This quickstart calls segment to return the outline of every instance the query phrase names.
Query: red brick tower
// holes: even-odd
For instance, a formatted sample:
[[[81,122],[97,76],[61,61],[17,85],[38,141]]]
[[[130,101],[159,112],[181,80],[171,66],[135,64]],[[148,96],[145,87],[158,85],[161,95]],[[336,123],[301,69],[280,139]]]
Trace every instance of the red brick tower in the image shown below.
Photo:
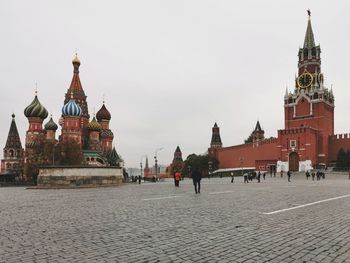
[[[182,153],[178,145],[174,153],[174,155],[173,163],[176,161],[183,161],[182,157]]]
[[[334,99],[333,92],[325,87],[323,74],[321,70],[321,51],[320,46],[315,44],[311,23],[311,18],[310,11],[308,11],[308,22],[303,47],[299,49],[298,55],[299,59],[298,64],[298,75],[295,80],[295,87],[294,91],[289,93],[287,89],[284,99],[285,119],[285,130],[295,131],[306,133],[306,130],[299,128],[307,128],[311,129],[313,134],[316,134],[315,142],[300,135],[295,138],[295,142],[291,142],[286,139],[281,141],[282,146],[286,144],[287,149],[289,147],[299,155],[299,157],[313,159],[312,156],[317,155],[316,164],[328,164],[328,137],[334,133]],[[296,149],[304,149],[306,153],[297,152]],[[283,131],[284,136],[288,133]],[[302,136],[304,141],[302,143]]]
[[[110,113],[105,106],[105,105],[104,101],[101,109],[97,112],[96,117],[98,121],[101,126],[101,134],[100,132],[103,152],[103,155],[105,155],[110,151],[112,150],[112,145],[114,136],[113,132],[109,129],[109,124],[111,119],[111,115]]]
[[[264,130],[262,130],[261,126],[259,121],[257,121],[256,126],[253,132],[252,133],[252,141],[253,143],[257,143],[265,139],[264,134]]]
[[[75,57],[72,62],[74,70],[73,71],[73,77],[70,86],[65,95],[65,97],[64,104],[69,103],[68,102],[71,98],[71,94],[73,94],[73,98],[75,101],[80,107],[82,112],[81,117],[81,135],[82,143],[83,147],[87,143],[89,134],[87,127],[89,124],[89,120],[90,116],[88,112],[88,105],[86,100],[87,96],[86,96],[81,83],[79,75],[79,73],[80,61],[76,53]]]
[[[222,148],[222,143],[220,135],[220,129],[217,124],[216,121],[214,125],[212,128],[212,136],[211,140],[210,147],[208,150],[209,155],[210,155],[216,158],[217,156],[216,151],[217,153],[217,150]]]
[[[1,162],[1,172],[4,172],[13,171],[18,175],[20,175],[20,171],[23,163],[23,159],[24,151],[22,147],[20,139],[15,120],[15,116],[16,115],[12,114],[12,120],[7,139],[6,144],[3,150],[3,154],[4,158]]]

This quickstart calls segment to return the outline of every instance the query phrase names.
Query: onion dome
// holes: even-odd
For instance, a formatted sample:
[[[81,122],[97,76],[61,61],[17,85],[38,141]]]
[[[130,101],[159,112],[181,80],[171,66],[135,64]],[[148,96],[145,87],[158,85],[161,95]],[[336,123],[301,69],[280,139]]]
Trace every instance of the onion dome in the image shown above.
[[[48,112],[44,106],[42,106],[38,99],[37,95],[36,94],[34,99],[29,106],[26,107],[24,111],[24,115],[28,118],[33,117],[38,117],[42,119],[43,119],[47,118],[48,114]]]
[[[89,123],[88,128],[91,131],[99,131],[103,128],[101,126],[97,121],[95,117],[93,117],[92,121]]]
[[[53,121],[52,116],[51,116],[50,120],[46,123],[44,127],[46,131],[47,130],[51,130],[56,131],[58,129],[58,125]]]
[[[114,138],[114,134],[113,133],[110,129],[103,129],[101,132],[101,138]]]
[[[71,98],[63,107],[62,110],[62,115],[65,116],[70,116],[74,117],[74,116],[78,117],[81,116],[82,112],[82,110],[80,106],[76,103],[74,99]]]
[[[101,108],[97,113],[96,116],[98,121],[105,120],[109,120],[111,119],[111,115],[110,113],[105,106],[104,102]]]

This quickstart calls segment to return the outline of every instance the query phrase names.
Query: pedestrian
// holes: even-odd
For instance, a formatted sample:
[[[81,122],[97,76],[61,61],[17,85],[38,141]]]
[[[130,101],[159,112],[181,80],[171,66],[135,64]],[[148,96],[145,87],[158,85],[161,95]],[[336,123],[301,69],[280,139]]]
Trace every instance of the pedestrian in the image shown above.
[[[181,173],[180,172],[176,172],[175,175],[175,186],[178,187],[179,187],[179,182],[181,177]]]
[[[276,177],[276,170],[274,170],[274,171],[273,174],[274,172],[274,177]]]
[[[283,177],[283,170],[281,170],[280,175],[282,179]]]
[[[234,181],[234,175],[235,174],[231,173],[231,183],[235,182]]]
[[[266,173],[267,172],[264,172],[263,174],[263,178],[265,181]]]
[[[311,175],[312,177],[313,182],[315,178],[315,173],[316,172],[312,171]]]
[[[257,177],[258,183],[260,183],[261,173],[259,170]]]
[[[201,182],[202,175],[199,169],[197,167],[193,169],[192,173],[192,177],[194,188],[196,194],[199,193],[200,193],[200,180]]]
[[[270,176],[272,179],[272,169],[270,169]]]
[[[349,174],[348,178],[350,181],[350,171],[349,169]]]
[[[321,180],[320,179],[320,172],[321,171],[317,170],[316,175],[317,181]]]
[[[310,174],[308,170],[306,172],[306,177],[307,181],[310,176]]]
[[[248,178],[248,174],[246,173],[245,172],[243,176],[244,178],[244,183],[249,183]]]
[[[291,173],[288,169],[287,175],[288,177],[288,182],[291,182],[290,177],[291,179]]]
[[[138,178],[138,183],[141,184],[141,175],[139,175]]]

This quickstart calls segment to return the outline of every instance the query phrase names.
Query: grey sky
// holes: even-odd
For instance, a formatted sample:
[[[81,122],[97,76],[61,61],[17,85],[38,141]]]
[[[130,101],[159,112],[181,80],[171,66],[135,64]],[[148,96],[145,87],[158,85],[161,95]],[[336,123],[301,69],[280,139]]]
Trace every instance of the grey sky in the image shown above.
[[[211,137],[211,128],[216,120],[219,125],[224,146],[239,144],[250,134],[258,118],[267,136],[277,136],[277,130],[283,128],[283,98],[287,84],[292,90],[297,66],[297,50],[303,43],[307,22],[307,7],[312,11],[312,24],[316,42],[321,44],[322,56],[322,68],[327,86],[332,84],[335,97],[335,133],[349,132],[350,121],[349,106],[350,91],[349,60],[350,1],[276,1],[231,1],[176,0],[172,1],[86,1],[35,1],[1,0],[0,5],[0,67],[1,111],[0,146],[4,147],[13,111],[16,115],[16,119],[23,145],[28,122],[22,111],[33,100],[36,81],[39,89],[39,100],[53,115],[56,122],[59,117],[65,93],[71,81],[73,68],[71,63],[76,47],[81,61],[80,76],[87,98],[90,114],[101,107],[103,93],[106,97],[106,105],[112,115],[111,127],[115,135],[115,143],[117,150],[125,160],[127,166],[138,166],[142,155],[148,154],[152,165],[155,148],[164,147],[158,154],[160,164],[167,164],[171,162],[175,148],[179,145],[185,158],[190,153],[204,153],[209,145]]]

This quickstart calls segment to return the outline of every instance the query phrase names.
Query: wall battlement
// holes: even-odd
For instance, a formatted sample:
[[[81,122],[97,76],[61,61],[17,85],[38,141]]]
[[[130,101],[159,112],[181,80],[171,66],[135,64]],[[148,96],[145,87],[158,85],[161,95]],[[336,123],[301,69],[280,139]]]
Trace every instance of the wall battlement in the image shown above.
[[[350,140],[350,134],[348,133],[344,133],[346,134],[338,134],[332,135],[329,137],[331,141],[340,140]]]

